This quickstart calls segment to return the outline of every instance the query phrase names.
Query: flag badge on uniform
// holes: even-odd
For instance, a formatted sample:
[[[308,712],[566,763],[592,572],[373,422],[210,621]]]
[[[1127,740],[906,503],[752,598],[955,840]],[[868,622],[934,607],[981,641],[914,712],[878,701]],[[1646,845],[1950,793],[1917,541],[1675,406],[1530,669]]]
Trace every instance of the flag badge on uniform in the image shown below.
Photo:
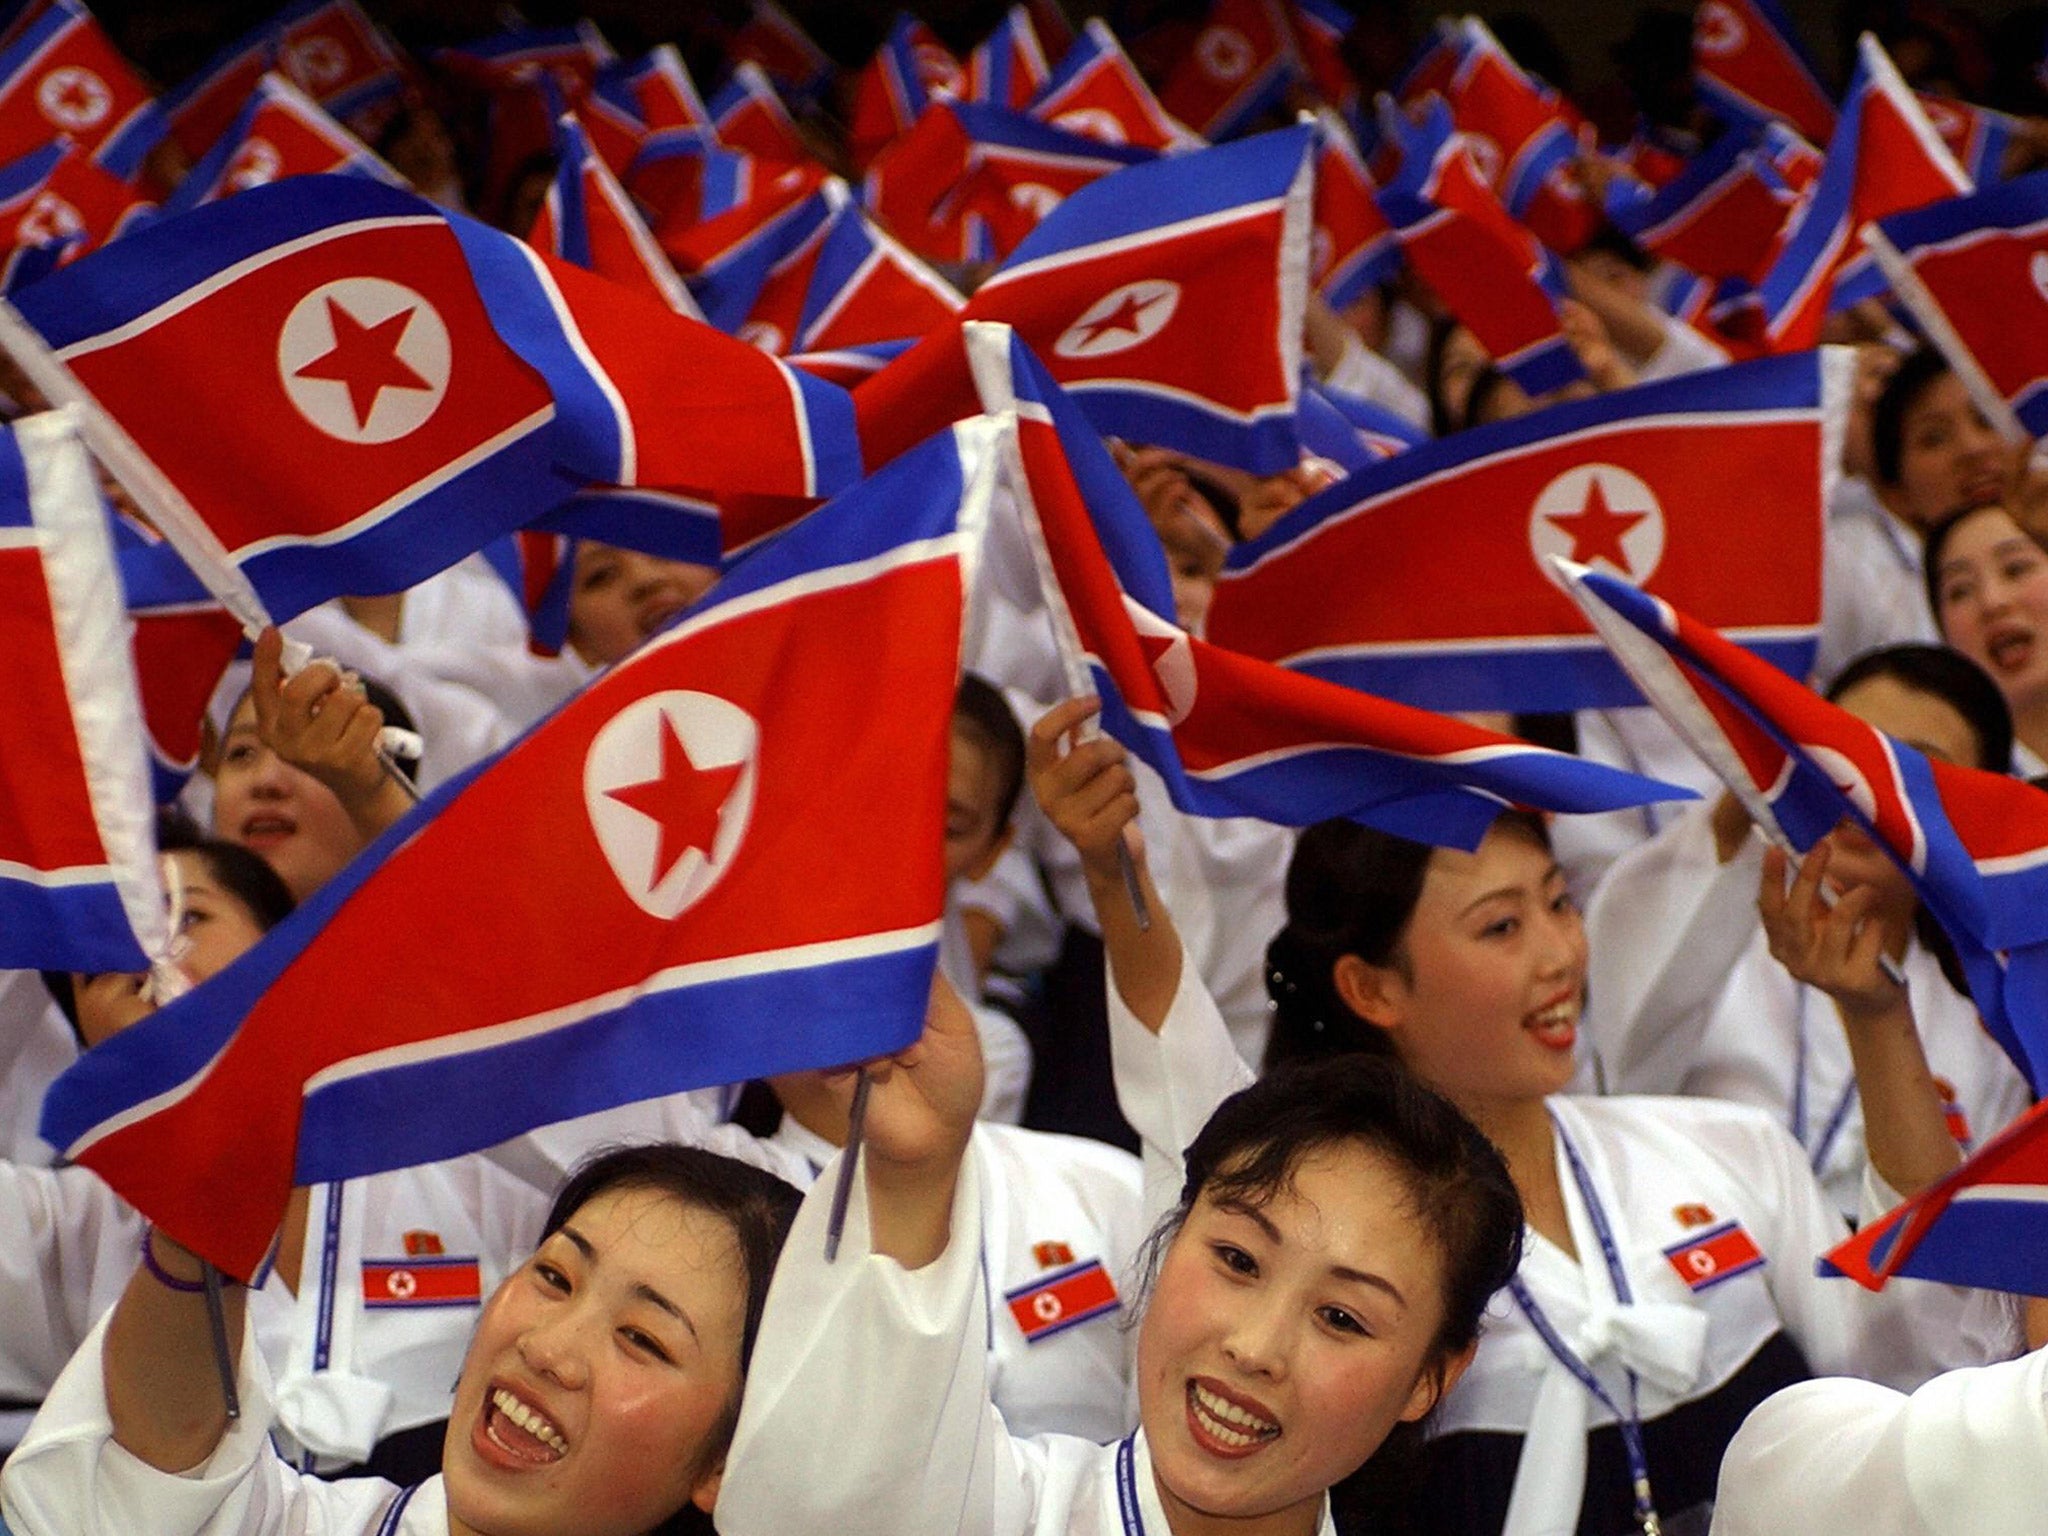
[[[409,1255],[401,1259],[364,1258],[361,1267],[361,1292],[365,1308],[371,1311],[475,1306],[481,1302],[482,1290],[479,1260],[475,1257],[436,1257]]]
[[[1765,1255],[1739,1221],[1731,1220],[1663,1250],[1665,1258],[1691,1292],[1699,1293],[1723,1282],[1764,1266]]]
[[[1093,1258],[1066,1266],[1003,1295],[1006,1305],[1028,1343],[1036,1343],[1120,1308],[1121,1304],[1114,1282],[1100,1258]]]

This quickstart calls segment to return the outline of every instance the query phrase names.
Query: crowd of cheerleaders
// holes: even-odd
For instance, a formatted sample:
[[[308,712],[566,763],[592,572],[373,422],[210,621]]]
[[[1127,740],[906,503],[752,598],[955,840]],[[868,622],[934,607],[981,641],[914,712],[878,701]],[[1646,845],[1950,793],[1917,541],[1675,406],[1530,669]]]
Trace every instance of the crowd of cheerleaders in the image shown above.
[[[956,701],[946,813],[949,912],[927,1028],[915,1050],[870,1072],[862,1155],[834,1261],[824,1239],[853,1085],[829,1072],[644,1103],[536,1131],[482,1155],[296,1191],[265,1272],[210,1297],[198,1264],[81,1167],[54,1166],[34,1135],[36,1099],[55,1070],[149,1011],[138,977],[0,975],[8,1068],[0,1208],[0,1393],[40,1412],[0,1476],[9,1531],[626,1533],[953,1532],[1766,1532],[1849,1519],[1881,1533],[2030,1530],[2048,1481],[2042,1321],[2018,1297],[1901,1281],[1874,1295],[1815,1275],[1814,1261],[1850,1229],[1932,1183],[2028,1104],[2028,1087],[1983,1032],[1945,946],[1890,860],[1846,826],[1792,872],[1646,710],[1516,723],[1706,791],[1696,807],[1553,822],[1505,812],[1474,852],[1434,849],[1344,822],[1304,831],[1186,817],[1064,691],[1045,627],[1021,610],[992,623]],[[567,645],[540,659],[503,584],[466,564],[398,598],[337,601],[293,629],[344,666],[283,675],[274,639],[222,695],[217,746],[162,840],[192,981],[218,974],[410,805],[362,743],[367,712],[418,728],[430,783],[506,743],[706,590],[716,572],[587,542],[576,549]],[[2012,457],[1936,354],[1870,344],[1828,524],[1822,684],[1847,711],[1937,757],[2005,773],[2048,761],[2048,554],[2008,498]],[[1316,366],[1440,433],[1531,408],[1464,331],[1405,283],[1309,319]],[[1222,557],[1319,485],[1318,465],[1259,481],[1154,448],[1118,448],[1171,562],[1181,621],[1197,630]],[[1612,241],[1575,256],[1574,343],[1602,387],[1723,362],[1648,302],[1648,273]]]

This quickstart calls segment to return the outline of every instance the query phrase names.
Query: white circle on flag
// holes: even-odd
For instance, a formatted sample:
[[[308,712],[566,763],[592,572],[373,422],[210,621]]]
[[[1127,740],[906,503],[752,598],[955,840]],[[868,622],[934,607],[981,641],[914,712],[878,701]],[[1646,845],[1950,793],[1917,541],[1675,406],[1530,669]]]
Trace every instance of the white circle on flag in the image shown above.
[[[108,115],[113,105],[112,93],[102,78],[90,69],[75,64],[54,68],[38,82],[35,94],[36,103],[43,116],[59,128],[75,132],[87,130],[99,125]]]
[[[1225,83],[1235,83],[1250,71],[1255,61],[1255,51],[1251,43],[1241,31],[1226,25],[1212,25],[1204,30],[1197,42],[1196,51],[1201,66],[1213,79]]]
[[[278,372],[289,399],[306,421],[325,434],[345,442],[369,445],[391,442],[420,429],[434,414],[447,392],[453,359],[447,327],[433,306],[417,291],[383,278],[359,277],[334,280],[311,291],[293,307],[280,332],[277,347]]]
[[[1925,95],[1917,95],[1916,99],[1928,121],[1929,125],[1937,134],[1945,139],[1957,136],[1964,130],[1965,124],[1961,116],[1951,104],[1939,98]]]
[[[1870,782],[1853,760],[1834,748],[1801,742],[1801,749],[1862,814],[1874,823],[1877,815],[1877,801]]]
[[[1714,56],[1727,56],[1740,50],[1746,41],[1746,29],[1740,16],[1723,0],[1706,0],[1699,7],[1695,15],[1694,45],[1700,52]]]
[[[1529,515],[1528,540],[1538,568],[1554,580],[1548,558],[1555,555],[1621,576],[1638,585],[1648,581],[1660,562],[1665,546],[1665,519],[1659,501],[1647,483],[1628,470],[1605,462],[1577,466],[1554,477],[1535,498]]]
[[[347,73],[349,62],[347,50],[336,40],[328,36],[316,34],[295,42],[286,49],[286,59],[294,79],[305,90],[316,95],[340,82]]]
[[[417,1278],[410,1270],[398,1269],[390,1272],[386,1279],[386,1291],[392,1298],[402,1300],[411,1298],[417,1292]]]
[[[1503,156],[1499,144],[1488,135],[1463,129],[1460,135],[1481,179],[1491,186],[1497,186],[1503,169]]]
[[[1038,219],[1042,219],[1051,213],[1062,200],[1061,194],[1051,187],[1041,183],[1017,183],[1009,188],[1008,199],[1012,205]]]
[[[1693,1248],[1686,1253],[1686,1262],[1696,1275],[1703,1277],[1711,1275],[1718,1267],[1712,1255],[1703,1248]]]
[[[1102,108],[1080,107],[1063,112],[1053,119],[1051,125],[1068,132],[1111,144],[1127,143],[1127,135],[1121,122],[1112,112]]]
[[[2045,301],[2048,301],[2048,251],[2035,251],[2029,263],[2029,276],[2037,291]]]
[[[275,145],[262,137],[251,137],[245,141],[236,154],[225,179],[226,186],[232,191],[241,191],[275,181],[282,167],[282,157]]]
[[[737,333],[738,338],[771,355],[781,355],[785,349],[787,339],[779,327],[770,322],[750,320],[741,325]]]
[[[722,698],[696,691],[672,690],[644,697],[624,707],[596,733],[586,755],[583,778],[586,809],[601,850],[628,897],[647,914],[668,921],[699,901],[720,881],[746,834],[756,793],[759,726],[745,710]]]
[[[945,48],[931,44],[918,44],[913,47],[914,63],[920,82],[928,92],[957,98],[965,94],[959,64]]]
[[[38,245],[71,237],[84,231],[83,217],[74,205],[52,191],[46,189],[38,193],[17,225],[15,245]]]
[[[1050,1291],[1042,1291],[1032,1298],[1032,1309],[1037,1318],[1044,1322],[1054,1321],[1062,1314],[1063,1306],[1057,1295]]]
[[[1122,352],[1152,339],[1169,323],[1178,308],[1182,290],[1179,284],[1167,279],[1145,279],[1119,286],[1092,303],[1054,342],[1053,352],[1064,359],[1094,358]]]
[[[1124,604],[1166,700],[1166,719],[1169,726],[1178,726],[1192,709],[1198,689],[1198,680],[1191,645],[1186,633],[1167,623],[1126,594]]]

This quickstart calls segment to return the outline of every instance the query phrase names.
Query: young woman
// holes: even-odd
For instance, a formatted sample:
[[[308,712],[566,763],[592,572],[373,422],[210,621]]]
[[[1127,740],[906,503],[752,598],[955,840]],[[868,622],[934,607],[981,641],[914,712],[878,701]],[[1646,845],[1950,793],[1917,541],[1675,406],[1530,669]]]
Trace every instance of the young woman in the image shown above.
[[[269,1377],[244,1334],[245,1293],[229,1286],[225,1299],[244,1412],[227,1420],[196,1261],[152,1230],[143,1236],[142,1261],[112,1312],[73,1359],[0,1481],[0,1510],[15,1536],[126,1532],[199,1533],[375,1532],[379,1536],[617,1536],[707,1528],[685,1513],[713,1505],[769,1276],[798,1197],[772,1176],[698,1149],[653,1146],[604,1156],[573,1178],[554,1202],[539,1250],[492,1294],[463,1363],[438,1475],[405,1490],[371,1477],[328,1483],[298,1474],[269,1449]]]
[[[1379,1063],[1339,1062],[1277,1076],[1223,1103],[1187,1148],[1179,1201],[1155,1238],[1156,1270],[1137,1332],[1137,1429],[1111,1446],[1059,1435],[1014,1439],[988,1401],[979,1237],[988,1174],[971,1140],[980,1079],[971,1023],[955,1001],[936,1006],[922,1041],[876,1074],[862,1165],[836,1261],[822,1259],[832,1180],[824,1177],[807,1200],[779,1270],[716,1516],[725,1536],[777,1536],[828,1529],[838,1536],[1114,1536],[1310,1536],[1331,1531],[1326,1491],[1374,1453],[1398,1425],[1423,1420],[1469,1360],[1481,1310],[1516,1262],[1521,1214],[1499,1156],[1448,1105]],[[1029,1305],[1082,1314],[1092,1293],[1085,1283],[1038,1293]]]
[[[2010,708],[2016,740],[2014,768],[2029,778],[2048,771],[2048,553],[2002,506],[1991,505],[1962,512],[1930,533],[1924,554],[1928,598],[1942,638],[1991,676]]]
[[[1482,1337],[1472,1367],[1441,1407],[1415,1518],[1420,1530],[1473,1533],[1703,1529],[1721,1449],[1748,1407],[1811,1370],[1875,1374],[1906,1383],[1972,1357],[1971,1326],[2011,1327],[1999,1302],[1927,1287],[1873,1297],[1814,1279],[1813,1258],[1846,1234],[1788,1135],[1763,1113],[1710,1100],[1567,1099],[1587,967],[1586,937],[1538,820],[1507,814],[1473,853],[1429,848],[1339,821],[1304,832],[1288,874],[1288,923],[1269,951],[1277,1014],[1270,1061],[1368,1052],[1392,1059],[1461,1108],[1504,1153],[1532,1229],[1518,1271]],[[1155,902],[1149,928],[1139,926],[1118,872],[1130,774],[1112,741],[1057,746],[1095,706],[1076,700],[1049,714],[1034,731],[1034,790],[1087,863],[1111,961],[1120,1089],[1149,1146],[1166,1147],[1241,1077],[1213,1007],[1183,965],[1169,918]],[[1864,1072],[1874,1162],[1900,1188],[1916,1189],[1956,1163],[1903,1001],[1880,972],[1867,895],[1828,909],[1817,898],[1829,855],[1812,856],[1787,894],[1782,861],[1766,864],[1765,919],[1786,962],[1842,998]]]
[[[1845,1216],[1860,1209],[1865,1167],[1864,1112],[1837,1008],[1825,991],[1803,983],[1774,958],[1754,904],[1765,848],[1733,799],[1689,807],[1656,838],[1613,865],[1587,910],[1592,956],[1588,1036],[1609,1092],[1687,1093],[1754,1105],[1775,1115],[1801,1144],[1816,1175]],[[2025,1080],[1985,1032],[1937,929],[1921,915],[1911,885],[1889,858],[1859,835],[1836,833],[1829,879],[1838,890],[1863,889],[1890,956],[1906,976],[1918,1032],[1959,1142],[1980,1143],[2016,1117],[2030,1102]],[[2010,753],[2011,725],[1996,688],[1972,662],[1941,646],[1907,645],[1876,650],[1850,663],[1827,692],[1840,707],[1936,759],[2003,772]]]

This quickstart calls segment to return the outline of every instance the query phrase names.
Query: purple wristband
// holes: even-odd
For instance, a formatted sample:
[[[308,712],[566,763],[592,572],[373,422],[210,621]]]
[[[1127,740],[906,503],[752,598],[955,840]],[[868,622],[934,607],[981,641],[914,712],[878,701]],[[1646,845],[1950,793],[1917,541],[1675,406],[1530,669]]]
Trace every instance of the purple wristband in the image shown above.
[[[202,1294],[206,1288],[204,1280],[185,1280],[174,1275],[163,1267],[153,1253],[152,1240],[154,1228],[146,1225],[143,1230],[140,1245],[141,1266],[161,1284],[174,1291],[187,1294]]]

